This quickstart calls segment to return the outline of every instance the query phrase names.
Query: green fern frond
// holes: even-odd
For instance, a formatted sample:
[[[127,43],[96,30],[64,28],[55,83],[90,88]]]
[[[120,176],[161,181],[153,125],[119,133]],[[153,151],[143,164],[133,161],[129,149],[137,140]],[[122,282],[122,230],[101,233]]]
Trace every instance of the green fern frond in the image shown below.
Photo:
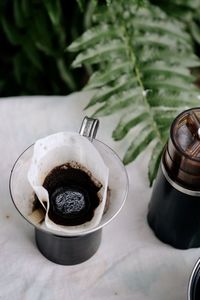
[[[199,44],[200,44],[200,26],[198,25],[197,24],[195,21],[191,21],[191,22],[189,26],[191,33],[195,41]]]
[[[154,22],[151,18],[149,19],[146,18],[146,16],[142,17],[143,16],[138,15],[134,20],[133,22],[135,27],[136,25],[138,29],[145,31],[151,29],[151,32],[159,33],[164,34],[168,33],[171,37],[175,37],[176,39],[178,38],[181,42],[186,43],[190,42],[190,35],[186,32],[181,30],[180,27],[180,23],[174,21],[173,24],[170,21],[166,20],[159,20],[156,22]]]
[[[124,164],[127,164],[133,161],[140,153],[146,149],[146,148],[155,137],[156,139],[156,136],[155,131],[148,125],[145,127],[144,127],[134,139],[134,140],[129,147],[125,155],[123,160]]]
[[[143,121],[144,120],[148,118],[148,112],[143,108],[145,107],[135,107],[134,111],[124,115],[121,119],[117,126],[113,132],[113,136],[112,134],[113,139],[117,141],[123,139],[128,133],[130,129],[137,125],[142,123]]]
[[[99,43],[103,39],[110,38],[118,36],[117,35],[114,28],[112,28],[106,24],[102,24],[98,26],[97,26],[94,28],[90,29],[84,33],[81,37],[74,41],[67,49],[69,51],[74,52],[85,49],[92,45]]]
[[[157,7],[148,4],[144,7],[138,8],[133,0],[125,0],[113,1],[102,15],[98,12],[98,18],[94,14],[95,26],[83,34],[78,40],[73,42],[67,49],[79,52],[72,66],[77,67],[85,63],[95,65],[96,71],[91,77],[86,88],[97,90],[86,108],[99,104],[94,116],[100,117],[118,112],[120,119],[113,132],[113,137],[116,141],[128,136],[130,143],[123,160],[126,165],[132,161],[154,141],[155,145],[149,164],[148,172],[150,184],[152,184],[157,172],[162,150],[168,136],[171,122],[182,110],[194,106],[199,106],[199,90],[194,86],[195,79],[189,68],[200,65],[200,60],[194,53],[192,40],[186,29],[185,24],[170,17]],[[131,129],[137,126],[140,131],[137,136]]]
[[[142,67],[142,71],[148,76],[157,76],[162,75],[168,77],[169,75],[170,79],[172,76],[176,77],[178,76],[189,82],[194,82],[195,80],[195,76],[192,75],[188,68],[187,68],[183,66],[178,66],[170,65],[165,62],[161,61],[155,61],[157,62],[147,64]]]
[[[116,85],[114,86],[106,86],[102,88],[94,95],[92,99],[86,107],[87,108],[96,104],[97,103],[104,102],[111,98],[114,95],[116,95],[116,93],[123,91],[131,87],[135,86],[136,82],[137,82],[135,78],[128,80],[129,78],[125,75],[117,82],[116,80]]]
[[[128,62],[119,62],[115,65],[111,66],[111,68],[107,70],[103,71],[98,71],[94,73],[93,74],[90,78],[88,83],[85,88],[86,89],[95,89],[99,87],[104,86],[107,84],[109,84],[124,74],[131,72],[130,63]]]
[[[196,43],[200,44],[200,26],[199,21],[200,1],[198,0],[161,0],[163,1],[157,0],[151,0],[152,3],[158,6],[164,10],[170,16],[174,16],[177,20],[181,20],[185,23],[188,30],[191,34],[193,38]]]
[[[168,107],[171,107],[169,106],[173,105],[173,107],[179,107],[188,106],[190,107],[198,105],[199,101],[198,94],[187,93],[183,92],[175,93],[168,91],[164,93],[159,93],[160,91],[156,93],[149,93],[148,99],[149,103],[152,107],[157,106],[162,106],[163,104]]]
[[[158,170],[161,157],[163,151],[163,147],[162,143],[159,142],[161,141],[157,141],[156,145],[155,145],[153,150],[152,151],[151,157],[149,163],[148,170],[148,174],[150,185],[151,186],[156,175]]]
[[[102,61],[107,61],[109,58],[110,53],[114,53],[114,55],[118,56],[118,53],[125,53],[125,48],[123,44],[118,40],[110,40],[112,41],[106,44],[102,43],[95,45],[95,47],[94,48],[90,48],[84,52],[80,53],[73,62],[72,65],[74,67],[78,67],[82,65],[83,64],[93,64],[102,63]]]
[[[129,89],[128,92],[124,92],[115,94],[111,97],[109,99],[106,103],[97,110],[96,111],[93,116],[95,117],[99,117],[108,115],[112,114],[129,106],[133,107],[134,102],[136,104],[138,104],[140,100],[141,102],[141,92],[140,88],[137,88],[133,89]],[[138,109],[138,107],[134,109]]]

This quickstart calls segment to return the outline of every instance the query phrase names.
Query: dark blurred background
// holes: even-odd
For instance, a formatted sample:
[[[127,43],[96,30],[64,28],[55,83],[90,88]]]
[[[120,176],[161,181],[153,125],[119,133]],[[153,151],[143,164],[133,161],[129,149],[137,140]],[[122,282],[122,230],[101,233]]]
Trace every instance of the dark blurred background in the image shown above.
[[[65,51],[66,47],[89,26],[90,15],[94,4],[89,0],[82,8],[76,0],[46,0],[42,1],[38,0],[3,0],[0,5],[0,97],[16,95],[50,95],[52,94],[65,95],[73,91],[78,90],[83,86],[88,76],[86,70],[82,69],[73,70],[70,66],[74,56],[72,54]]]
[[[109,5],[112,1],[104,0],[100,1],[94,0],[5,0],[0,2],[0,97],[19,95],[65,95],[71,92],[81,89],[87,81],[91,70],[87,67],[75,69],[70,68],[75,54],[65,51],[66,47],[83,32],[90,26],[93,12],[96,4],[99,6],[103,3]],[[200,30],[199,13],[200,4],[199,0],[151,0],[152,3],[160,7],[170,16],[177,18],[185,23],[194,40],[197,55],[199,55],[200,35]],[[132,0],[139,3],[146,2],[142,0]]]

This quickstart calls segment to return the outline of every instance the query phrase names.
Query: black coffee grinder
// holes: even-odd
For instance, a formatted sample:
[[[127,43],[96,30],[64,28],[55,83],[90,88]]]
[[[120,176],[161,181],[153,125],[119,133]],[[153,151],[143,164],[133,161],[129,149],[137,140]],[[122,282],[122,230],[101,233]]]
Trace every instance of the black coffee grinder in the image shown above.
[[[161,162],[160,167],[153,191],[149,206],[147,219],[150,226],[153,230],[158,238],[164,242],[180,249],[186,249],[200,246],[200,108],[195,108],[183,112],[175,119],[171,126],[170,135],[168,142],[164,149]]]

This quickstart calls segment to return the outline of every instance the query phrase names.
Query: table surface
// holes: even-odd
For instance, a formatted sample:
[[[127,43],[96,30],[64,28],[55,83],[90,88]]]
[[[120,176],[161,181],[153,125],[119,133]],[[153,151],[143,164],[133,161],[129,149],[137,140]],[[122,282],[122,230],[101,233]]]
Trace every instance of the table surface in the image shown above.
[[[0,118],[1,122],[0,131],[0,151],[2,159],[0,165],[1,176],[0,187],[0,299],[29,300],[59,300],[63,299],[76,300],[88,300],[92,299],[107,300],[182,300],[187,299],[187,287],[191,271],[200,254],[199,249],[177,250],[159,241],[149,227],[146,220],[147,208],[152,190],[148,187],[147,168],[149,153],[141,154],[135,162],[127,166],[130,184],[129,196],[124,207],[116,219],[103,229],[103,236],[101,246],[95,255],[87,261],[81,264],[73,266],[63,266],[54,264],[41,255],[35,244],[33,227],[24,220],[15,209],[10,199],[8,186],[9,174],[13,164],[20,153],[37,139],[56,132],[66,130],[78,131],[81,121],[85,114],[83,109],[92,94],[83,92],[65,96],[47,96],[0,98]],[[128,145],[129,136],[121,142],[114,142],[111,137],[111,133],[120,117],[116,114],[111,117],[105,117],[100,120],[100,126],[97,137],[111,147],[122,157],[124,152]]]

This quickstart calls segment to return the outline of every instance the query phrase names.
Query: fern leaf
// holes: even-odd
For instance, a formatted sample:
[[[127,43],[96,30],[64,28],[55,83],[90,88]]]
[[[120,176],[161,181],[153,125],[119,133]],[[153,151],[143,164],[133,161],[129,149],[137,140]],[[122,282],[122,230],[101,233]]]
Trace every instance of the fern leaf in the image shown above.
[[[139,154],[146,149],[146,148],[150,143],[156,136],[156,135],[155,131],[151,130],[151,127],[150,129],[148,124],[145,128],[144,127],[135,139],[134,137],[134,140],[129,147],[123,159],[124,164],[127,164],[136,159]]]
[[[133,103],[138,103],[140,99],[141,101],[142,95],[141,90],[142,89],[136,88],[132,90],[132,93],[130,89],[127,94],[127,92],[126,92],[115,94],[101,107],[95,112],[93,116],[98,117],[109,115],[114,113],[120,110],[129,106],[133,106]]]
[[[158,81],[149,79],[150,80],[146,79],[145,78],[144,83],[147,88],[152,88],[157,89],[164,88],[168,90],[179,91],[186,91],[190,92],[192,88],[193,89],[194,89],[194,85],[190,84],[187,84],[186,86],[185,82],[183,82],[175,78],[173,79],[162,80]]]
[[[120,63],[113,66],[105,72],[99,71],[95,72],[90,78],[89,82],[84,89],[87,90],[98,88],[107,84],[108,84],[114,80],[115,80],[124,74],[128,74],[130,71],[130,63],[128,62],[119,63]]]
[[[60,24],[61,12],[60,2],[59,1],[51,0],[45,0],[44,3],[44,4],[46,8],[50,19],[54,26],[58,26]]]
[[[71,52],[76,52],[84,49],[95,43],[95,44],[101,42],[102,38],[108,38],[108,40],[114,37],[116,37],[116,33],[114,28],[112,28],[106,24],[102,24],[104,25],[97,26],[93,28],[86,31],[81,37],[77,39],[68,46],[67,50]]]
[[[170,22],[165,20],[166,21],[158,20],[156,23],[154,20],[145,18],[142,18],[139,16],[134,19],[134,26],[135,26],[141,30],[145,30],[144,31],[151,29],[152,32],[156,32],[164,34],[166,33],[170,35],[168,36],[174,36],[183,42],[188,43],[188,42],[191,43],[191,39],[190,35],[186,32],[182,30],[180,30],[179,26],[176,26]]]
[[[160,135],[162,140],[167,141],[168,138],[170,133],[170,128],[168,125],[168,127],[164,129],[162,128],[161,132],[160,130]],[[171,122],[173,121],[172,119]],[[163,146],[164,148],[164,143]]]
[[[198,57],[193,53],[191,53],[179,52],[177,56],[177,50],[176,48],[172,49],[168,49],[164,48],[165,49],[160,49],[156,47],[148,46],[144,45],[141,49],[141,46],[137,49],[140,53],[140,61],[141,63],[161,61],[168,63],[171,65],[180,65],[184,67],[191,68],[197,67],[200,66],[200,61]]]
[[[135,107],[135,110],[132,112],[123,116],[117,126],[113,132],[112,136],[114,140],[118,141],[124,138],[128,133],[130,129],[137,125],[141,123],[148,118],[148,114],[144,109],[144,108],[139,107]]]
[[[83,11],[84,5],[84,1],[82,0],[76,0],[78,4],[81,11]]]
[[[200,93],[193,83],[195,79],[194,75],[190,73],[190,68],[200,66],[200,61],[194,52],[192,40],[186,29],[185,24],[168,17],[165,12],[154,6],[149,4],[145,7],[138,7],[134,1],[130,0],[124,1],[113,1],[109,7],[102,6],[98,13],[94,14],[95,26],[85,33],[68,48],[72,51],[80,51],[73,63],[74,68],[86,63],[95,66],[95,72],[90,79],[86,89],[96,89],[96,92],[86,108],[101,103],[94,115],[100,117],[118,112],[120,120],[113,133],[113,139],[122,140],[128,133],[131,137],[131,129],[138,125],[142,127],[141,131],[128,148],[124,158],[124,164],[133,161],[155,138],[156,144],[149,166],[149,179],[151,185],[156,174],[162,148],[166,142],[169,132],[169,127],[172,121],[181,111],[194,105],[198,106],[200,102]]]
[[[37,48],[38,49],[44,52],[46,55],[51,56],[55,56],[55,51],[53,46],[52,45],[51,37],[49,34],[48,21],[49,23],[48,17],[41,12],[39,11],[37,14],[37,19],[35,19],[31,22],[30,26],[31,38]]]
[[[153,107],[158,106],[164,106],[171,107],[169,106],[177,107],[188,106],[192,107],[198,106],[200,102],[198,98],[198,93],[194,94],[188,94],[186,98],[183,93],[169,93],[169,90],[167,93],[163,95],[164,94],[155,93],[153,94],[149,93],[149,97],[148,97],[150,105]]]
[[[10,23],[9,22],[2,14],[1,16],[1,20],[2,26],[7,37],[7,38],[11,44],[15,45],[19,45],[21,41],[21,36],[15,27]]]
[[[146,44],[155,45],[160,47],[164,47],[168,49],[169,47],[172,48],[176,48],[179,46],[180,42],[181,41],[177,41],[176,39],[166,35],[167,36],[162,36],[155,34],[151,33],[153,34],[147,34],[142,36],[140,35],[139,34],[136,40],[137,45],[148,45]],[[191,49],[191,45],[187,45],[186,49],[184,50],[188,50]]]
[[[148,174],[150,187],[151,187],[154,179],[156,175],[158,170],[161,157],[163,151],[163,147],[162,143],[159,142],[161,141],[158,141],[152,151],[152,154],[149,162],[148,169]]]
[[[57,62],[57,66],[60,73],[60,75],[62,79],[68,86],[71,91],[77,90],[76,89],[76,84],[70,72],[67,68],[67,67],[65,63],[62,59],[58,59]]]
[[[72,65],[74,67],[80,67],[82,64],[87,63],[89,64],[100,63],[100,62],[108,60],[110,55],[112,55],[112,53],[125,52],[125,46],[117,40],[113,40],[113,41],[107,44],[108,45],[100,44],[95,46],[95,48],[90,49],[84,52],[79,54],[73,62]]]
[[[162,62],[156,61],[158,62],[148,64],[143,67],[142,66],[142,71],[145,72],[145,75],[156,76],[163,75],[171,77],[172,76],[176,77],[178,76],[189,81],[190,82],[194,82],[195,80],[195,76],[194,76],[190,73],[189,69],[183,66],[172,66],[174,65],[170,66],[170,65],[166,63],[161,61]]]
[[[85,109],[86,109],[96,104],[97,103],[104,102],[108,99],[114,94],[118,92],[123,91],[123,89],[128,87],[129,86],[133,85],[136,83],[136,79],[133,79],[129,81],[126,80],[126,76],[125,76],[121,78],[120,82],[115,85],[117,86],[111,87],[107,86],[107,87],[102,88],[92,99],[86,107]]]
[[[171,116],[173,119],[174,114],[176,114],[180,112],[180,107],[176,107],[172,106],[173,107],[166,106],[168,107],[164,106],[160,106],[158,107],[152,107],[152,111],[154,114],[155,115],[159,115],[164,113],[166,117],[167,116]]]
[[[198,44],[200,44],[200,30],[199,25],[198,27],[196,23],[192,21],[190,24],[190,30],[191,32],[193,37]]]
[[[157,124],[158,127],[163,130],[163,129],[167,129],[171,123],[175,115],[174,113],[167,113],[169,114],[163,113],[162,113],[155,114],[155,120]],[[175,113],[178,115],[179,112]]]

